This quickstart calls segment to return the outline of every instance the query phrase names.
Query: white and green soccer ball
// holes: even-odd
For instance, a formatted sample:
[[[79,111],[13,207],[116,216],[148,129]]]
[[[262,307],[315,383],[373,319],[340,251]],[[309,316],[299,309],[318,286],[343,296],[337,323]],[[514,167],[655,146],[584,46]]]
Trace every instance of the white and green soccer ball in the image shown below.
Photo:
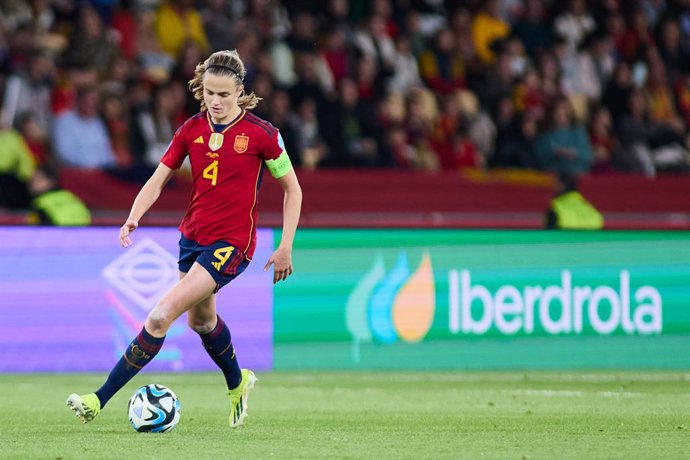
[[[172,430],[176,426],[180,419],[181,409],[180,403],[174,392],[165,386],[157,384],[149,384],[138,389],[131,398],[128,405],[128,415],[131,426],[138,432],[167,432]]]

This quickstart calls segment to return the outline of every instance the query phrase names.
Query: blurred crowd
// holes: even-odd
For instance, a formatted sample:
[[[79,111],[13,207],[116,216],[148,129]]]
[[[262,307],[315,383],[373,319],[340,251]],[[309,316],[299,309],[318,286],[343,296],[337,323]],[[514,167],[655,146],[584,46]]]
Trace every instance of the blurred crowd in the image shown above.
[[[467,168],[522,168],[574,174],[605,174],[611,171],[630,171],[652,176],[668,171],[687,172],[689,163],[690,89],[690,0],[370,0],[130,0],[4,0],[0,2],[0,95],[2,102],[0,141],[0,175],[11,175],[29,185],[36,167],[53,174],[60,167],[107,169],[132,180],[143,180],[158,162],[178,126],[199,108],[186,86],[197,64],[215,50],[237,49],[248,69],[244,87],[264,99],[254,111],[280,129],[293,164],[306,169],[342,167],[386,167],[431,171]]]

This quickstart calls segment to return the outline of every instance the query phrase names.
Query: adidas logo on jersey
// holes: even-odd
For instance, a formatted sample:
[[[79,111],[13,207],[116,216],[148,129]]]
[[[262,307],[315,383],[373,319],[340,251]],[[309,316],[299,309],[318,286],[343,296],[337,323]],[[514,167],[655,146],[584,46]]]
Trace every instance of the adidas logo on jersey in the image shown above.
[[[204,141],[202,136],[200,136],[194,140],[194,143],[202,143],[203,145]]]

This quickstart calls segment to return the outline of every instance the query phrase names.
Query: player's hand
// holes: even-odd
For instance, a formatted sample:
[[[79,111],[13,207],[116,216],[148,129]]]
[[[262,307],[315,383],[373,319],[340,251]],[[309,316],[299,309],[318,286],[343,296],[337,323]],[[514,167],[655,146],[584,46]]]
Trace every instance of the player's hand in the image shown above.
[[[126,248],[130,246],[132,243],[130,236],[130,234],[138,228],[138,222],[132,219],[128,219],[125,223],[120,229],[119,237],[121,245]]]
[[[291,260],[291,250],[285,249],[279,247],[272,255],[269,259],[264,268],[264,271],[267,271],[273,263],[274,269],[274,275],[273,282],[274,284],[282,280],[286,280],[288,276],[292,274],[293,270]]]

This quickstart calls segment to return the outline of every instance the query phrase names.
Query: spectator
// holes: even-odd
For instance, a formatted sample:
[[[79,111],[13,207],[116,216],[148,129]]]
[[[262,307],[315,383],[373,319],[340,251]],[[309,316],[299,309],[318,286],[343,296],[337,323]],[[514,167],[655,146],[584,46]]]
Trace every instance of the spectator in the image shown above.
[[[553,42],[553,32],[545,13],[544,8],[543,0],[526,0],[525,4],[525,8],[520,18],[513,26],[513,32],[515,36],[519,38],[524,45],[527,55],[531,56],[535,56],[550,49]]]
[[[613,171],[613,160],[615,152],[618,148],[618,142],[613,133],[613,128],[610,111],[605,106],[599,106],[594,110],[590,121],[589,130],[590,140],[594,155],[592,165],[592,173],[607,173]]]
[[[436,152],[438,156],[441,169],[449,171],[456,171],[463,168],[476,168],[482,166],[483,162],[479,151],[469,138],[466,126],[461,126],[452,136],[449,143],[440,145],[436,147]]]
[[[675,98],[677,102],[679,113],[683,118],[686,126],[690,126],[690,73],[682,73],[679,77],[674,86]],[[687,64],[683,65],[687,67]]]
[[[350,79],[343,79],[339,86],[339,101],[337,111],[337,119],[335,126],[339,127],[337,134],[337,141],[333,145],[337,146],[336,157],[337,164],[345,166],[381,166],[382,162],[378,155],[377,126],[373,110],[360,100],[359,94],[356,83]]]
[[[684,131],[686,127],[683,119],[679,116],[673,91],[666,74],[666,69],[658,55],[654,54],[649,60],[649,74],[644,88],[648,99],[649,107],[649,115],[651,120],[671,126],[678,132]]]
[[[172,72],[171,79],[181,84],[186,87],[188,82],[194,77],[194,72],[198,63],[203,60],[203,55],[201,49],[197,43],[190,40],[183,45],[177,60],[177,64]],[[198,103],[189,91],[183,91],[182,97],[184,101],[184,110],[188,117],[198,111]],[[167,83],[167,79],[161,82],[164,86]]]
[[[469,11],[465,8],[458,8],[452,14],[450,22],[450,27],[454,37],[454,47],[457,54],[468,66],[472,68],[481,64],[478,60],[472,27],[472,17]]]
[[[681,68],[690,56],[688,56],[688,52],[682,48],[681,37],[681,30],[676,18],[669,17],[662,20],[659,30],[658,43],[659,53],[663,61],[671,81],[677,81],[681,72]]]
[[[426,47],[427,37],[423,30],[421,14],[418,10],[411,9],[406,14],[404,27],[405,33],[409,40],[412,53],[418,57]]]
[[[409,95],[407,102],[405,127],[406,129],[408,142],[414,147],[419,157],[426,158],[431,156],[437,158],[431,147],[431,135],[433,127],[438,116],[438,107],[436,97],[428,90],[424,88],[414,89]]]
[[[372,108],[383,97],[385,88],[383,75],[379,71],[376,61],[372,58],[367,56],[361,56],[357,63],[355,76],[360,100],[367,104]]]
[[[614,120],[618,120],[622,114],[627,113],[629,97],[630,93],[633,89],[633,85],[631,71],[629,65],[624,61],[618,63],[614,69],[612,76],[605,88],[601,102],[604,106],[608,108]]]
[[[106,93],[117,94],[125,94],[127,88],[127,84],[133,79],[135,70],[131,61],[120,55],[115,61],[107,74],[101,78],[101,90]]]
[[[244,81],[246,83],[251,83],[258,71],[258,59],[261,49],[261,44],[259,34],[255,29],[248,27],[244,27],[238,34],[238,38],[235,45],[236,50],[242,56],[247,56],[243,59],[245,64],[246,74]]]
[[[295,143],[300,156],[299,163],[307,169],[312,170],[316,168],[328,155],[328,149],[320,133],[319,122],[316,105],[313,99],[307,98],[302,100],[297,108],[297,112],[295,117],[292,121],[291,126],[295,135]]]
[[[366,21],[366,27],[356,32],[354,37],[355,45],[360,55],[373,59],[380,71],[384,76],[388,76],[393,72],[396,56],[396,47],[386,28],[386,20],[381,16],[374,14]]]
[[[211,51],[216,51],[229,49],[233,49],[236,38],[236,22],[238,18],[233,18],[232,11],[228,1],[223,0],[206,0],[204,8],[200,12],[203,23],[203,27],[207,37]]]
[[[194,9],[194,0],[177,0],[173,2],[165,1],[159,8],[156,15],[156,29],[158,38],[162,46],[164,52],[173,58],[177,58],[184,44],[189,40],[195,42],[201,49],[204,55],[208,53],[209,49],[209,45],[204,28],[202,18],[199,12]]]
[[[512,93],[515,80],[512,64],[512,56],[508,53],[504,51],[498,57],[495,64],[491,68],[490,72],[477,88],[477,93],[483,108],[491,108],[495,107],[500,99]]]
[[[16,29],[6,31],[6,39],[9,45],[9,52],[8,61],[12,69],[25,68],[28,57],[36,50],[37,42],[31,22],[27,22],[19,25]]]
[[[443,94],[447,94],[457,89],[466,87],[465,76],[465,66],[463,61],[455,52],[452,33],[448,28],[443,28],[437,32],[434,38],[432,46],[421,53],[419,57],[419,67],[422,78],[431,89]]]
[[[100,81],[98,72],[93,69],[74,67],[72,65],[63,67],[63,72],[53,92],[52,101],[52,110],[55,115],[59,115],[68,110],[74,108],[76,101],[76,96],[79,88],[91,86],[98,86]]]
[[[284,90],[280,89],[276,89],[268,101],[267,119],[278,129],[279,129],[292,164],[296,167],[302,167],[302,154],[301,147],[298,146],[301,141],[298,139],[300,134],[299,120],[293,112],[291,107],[289,94]],[[263,94],[254,90],[255,94],[264,96]],[[319,125],[321,132],[325,131]],[[257,113],[256,107],[252,112]]]
[[[540,119],[544,111],[545,99],[542,89],[540,76],[537,71],[530,69],[523,76],[519,83],[514,87],[513,100],[515,108],[519,113],[528,112],[536,114]]]
[[[578,174],[589,172],[593,155],[592,148],[585,129],[575,119],[569,102],[565,98],[555,102],[551,108],[546,120],[548,124],[547,130],[538,136],[536,143],[536,151],[541,168],[550,171]]]
[[[396,39],[400,32],[397,20],[393,16],[393,6],[391,0],[372,0],[370,3],[370,17],[377,16],[383,20],[385,28],[386,34],[388,36],[392,39]]]
[[[26,72],[16,72],[9,77],[5,88],[3,110],[4,118],[2,122],[7,125],[14,125],[22,113],[31,113],[42,129],[48,130],[52,122],[51,97],[52,88],[55,83],[55,70],[53,60],[45,52],[35,51],[29,57]]]
[[[327,0],[323,21],[320,22],[325,25],[327,30],[332,30],[336,28],[344,28],[347,32],[347,40],[350,41],[352,37],[352,30],[351,23],[348,19],[349,7],[349,0]]]
[[[131,145],[130,126],[128,118],[128,112],[126,107],[124,98],[119,94],[112,93],[107,95],[103,98],[102,109],[102,115],[111,141],[112,149],[114,155],[118,166],[122,168],[126,168],[133,165],[133,158],[131,152]]]
[[[15,124],[17,131],[21,134],[33,157],[34,162],[38,166],[44,166],[52,163],[53,161],[49,137],[49,133],[41,127],[33,113],[29,112],[22,113]]]
[[[143,75],[149,81],[160,84],[168,80],[175,65],[175,59],[165,52],[156,32],[156,17],[154,12],[145,8],[137,13],[136,20],[136,34],[137,38],[135,51],[136,59]]]
[[[273,83],[270,77],[270,68],[268,72],[262,72],[257,74],[253,80],[251,86],[245,85],[247,91],[252,92],[261,98],[267,101],[272,100],[274,93],[274,88]],[[267,120],[271,120],[271,109],[270,104],[260,104],[252,110],[258,116]]]
[[[281,39],[287,36],[291,30],[291,26],[287,6],[280,0],[254,0],[249,2],[248,16],[250,16],[261,39],[267,41],[274,39]]]
[[[649,116],[647,100],[642,90],[636,89],[631,92],[629,99],[629,112],[622,117],[618,125],[617,136],[621,141],[621,150],[616,159],[616,165],[618,169],[643,173],[650,177],[654,177],[658,171],[669,170],[688,171],[688,153],[684,147],[683,132],[666,125],[651,120]]]
[[[605,17],[604,27],[605,31],[611,38],[618,58],[624,56],[626,25],[625,20],[622,14],[618,12],[615,12]]]
[[[642,9],[637,8],[633,10],[630,16],[629,24],[622,38],[622,47],[621,51],[624,58],[630,61],[640,57],[640,53],[644,51],[647,47],[655,46],[655,40],[647,22],[647,17]]]
[[[596,29],[596,25],[593,18],[587,10],[585,0],[570,0],[567,9],[554,20],[554,29],[557,35],[564,39],[568,45],[569,51],[574,53],[585,37]]]
[[[128,60],[133,60],[136,56],[136,52],[137,42],[142,38],[137,35],[136,17],[133,11],[121,4],[116,6],[113,12],[111,23],[112,30],[116,35],[116,40],[119,45],[121,55]]]
[[[410,91],[410,89],[423,85],[419,72],[416,57],[411,53],[410,43],[407,37],[403,36],[399,36],[396,40],[396,54],[392,77],[389,82],[389,88],[393,91],[404,94]]]
[[[318,34],[317,24],[314,15],[307,11],[299,11],[294,18],[291,33],[286,39],[287,46],[294,52],[312,52],[316,51],[316,45]]]
[[[175,116],[178,109],[172,83],[158,87],[155,91],[152,107],[147,108],[137,113],[133,131],[137,139],[143,140],[143,162],[154,167],[159,163],[162,156],[173,137],[177,124]]]
[[[452,96],[446,97],[441,100],[441,112],[436,119],[432,129],[430,138],[432,147],[439,157],[442,169],[454,169],[457,165],[453,156],[453,144],[456,138],[456,134],[464,124],[462,117],[459,98]]]
[[[658,24],[661,17],[663,17],[666,11],[668,1],[664,0],[640,0],[639,3],[641,8],[644,12],[647,18],[647,22],[649,25],[650,29],[656,28]]]
[[[342,27],[336,27],[328,32],[326,39],[326,44],[321,51],[321,55],[328,67],[336,83],[351,73],[352,62],[352,58],[348,49],[347,42],[347,31]]]
[[[80,168],[109,168],[117,165],[117,159],[113,152],[105,123],[99,116],[100,93],[96,87],[85,87],[78,90],[75,109],[69,110],[57,117],[53,132],[53,142],[55,146],[57,158],[62,165]]]
[[[11,0],[7,0],[0,3],[0,26],[4,29],[10,31],[18,30],[21,26],[32,23],[33,16],[30,5],[25,1]]]
[[[106,29],[95,9],[89,6],[82,6],[79,11],[78,27],[72,36],[69,45],[64,52],[63,59],[69,65],[74,67],[94,69],[103,75],[109,70],[119,54],[119,49],[115,40],[115,36]]]
[[[305,99],[312,98],[315,102],[320,113],[323,111],[326,95],[332,91],[333,85],[332,76],[328,70],[327,64],[314,52],[301,52],[296,55],[296,67],[298,79],[296,83],[291,89],[292,105],[296,107]]]
[[[493,63],[495,59],[495,54],[492,48],[492,44],[497,41],[505,38],[509,35],[511,30],[510,25],[501,18],[500,13],[500,5],[498,0],[487,0],[481,10],[476,14],[472,24],[473,39],[476,51],[478,56],[482,62],[489,64]]]
[[[404,128],[401,125],[393,124],[386,129],[384,140],[384,147],[387,151],[387,155],[391,157],[396,165],[405,169],[423,169],[421,160],[413,146],[409,144]]]
[[[506,118],[506,115],[502,115],[506,120],[502,127],[499,123],[499,133],[497,137],[497,143],[494,156],[491,159],[491,166],[505,168],[525,168],[536,169],[538,166],[536,150],[536,141],[538,133],[538,122],[534,113],[527,112],[519,116]],[[507,108],[512,103],[508,98],[501,101],[500,105]],[[500,111],[511,110],[504,108],[499,108]]]
[[[606,35],[595,33],[586,37],[581,45],[581,49],[575,57],[573,72],[569,72],[566,76],[566,84],[569,94],[584,97],[590,105],[599,100],[603,92],[603,88],[611,76],[615,65],[610,38]]]

